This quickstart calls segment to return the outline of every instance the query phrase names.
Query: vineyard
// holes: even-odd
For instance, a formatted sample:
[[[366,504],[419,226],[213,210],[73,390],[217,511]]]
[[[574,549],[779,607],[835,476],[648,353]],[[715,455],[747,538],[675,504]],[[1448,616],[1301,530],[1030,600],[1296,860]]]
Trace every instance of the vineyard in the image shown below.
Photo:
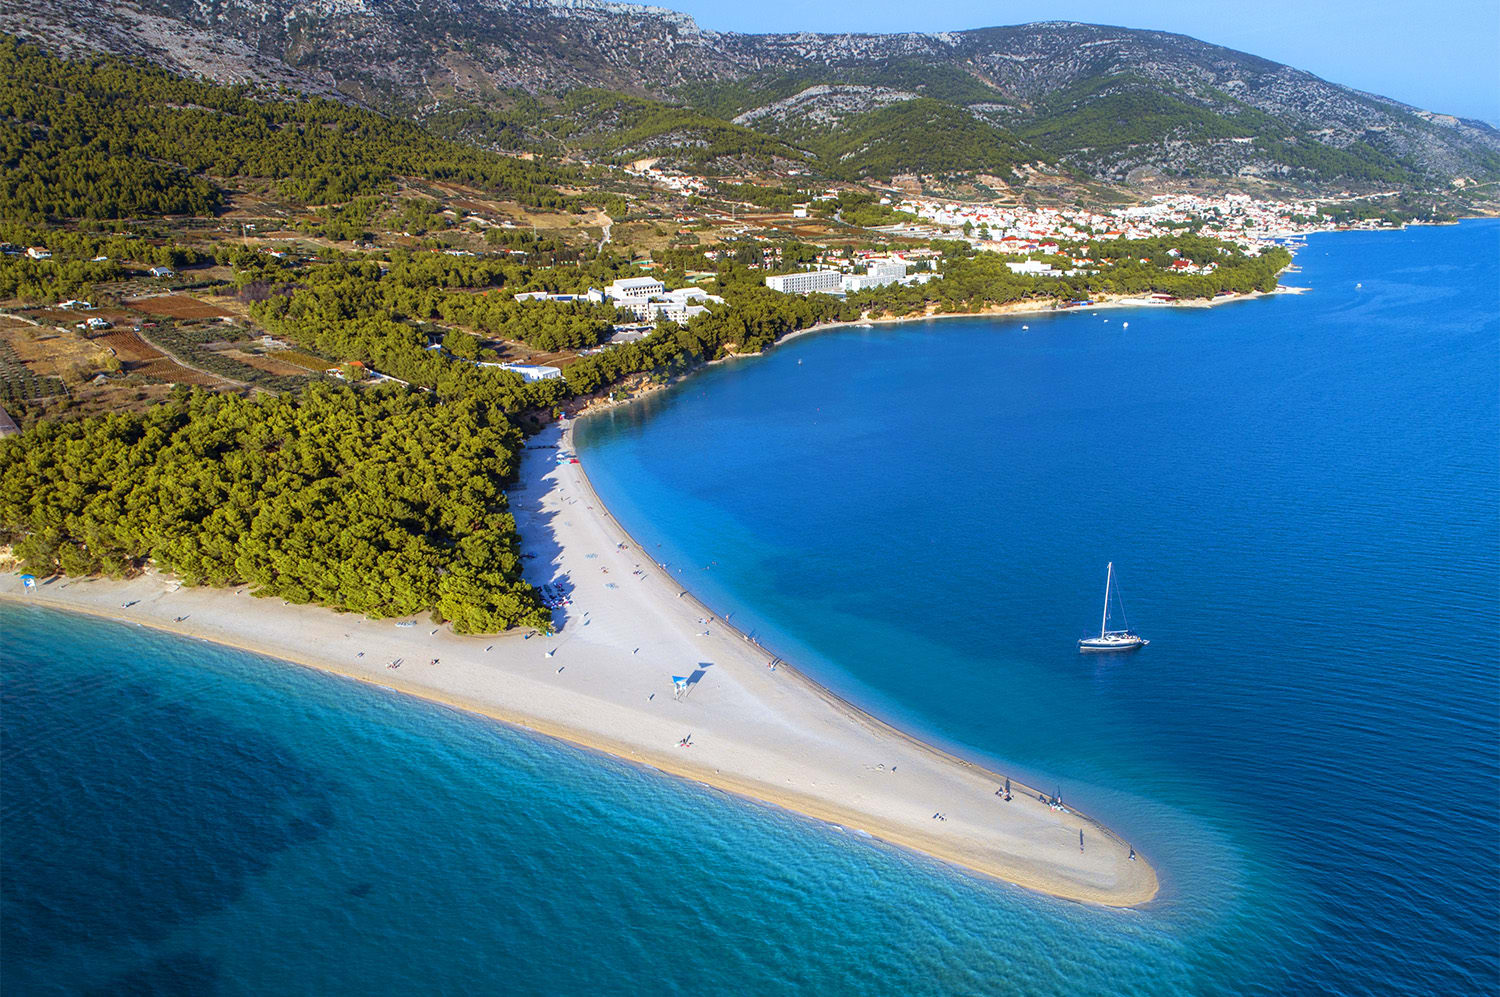
[[[10,403],[34,400],[49,396],[66,394],[66,389],[61,379],[52,376],[38,377],[24,364],[12,346],[7,342],[0,340],[0,402]]]

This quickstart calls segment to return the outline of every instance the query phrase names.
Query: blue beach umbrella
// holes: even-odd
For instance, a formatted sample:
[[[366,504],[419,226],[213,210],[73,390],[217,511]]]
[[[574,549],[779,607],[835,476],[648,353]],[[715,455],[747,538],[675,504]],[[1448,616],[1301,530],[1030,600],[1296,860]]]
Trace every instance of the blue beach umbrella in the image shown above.
[[[36,585],[36,579],[34,575],[30,574],[22,574],[20,579],[25,589],[29,591],[34,589]]]

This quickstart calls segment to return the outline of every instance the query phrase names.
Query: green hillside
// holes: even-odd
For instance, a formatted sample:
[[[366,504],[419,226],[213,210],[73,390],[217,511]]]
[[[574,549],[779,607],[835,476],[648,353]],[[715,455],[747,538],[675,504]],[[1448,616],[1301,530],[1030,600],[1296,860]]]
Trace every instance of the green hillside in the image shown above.
[[[1097,77],[1057,94],[1038,106],[1019,130],[1020,137],[1083,170],[1106,168],[1111,158],[1127,154],[1133,147],[1159,147],[1171,142],[1198,144],[1231,139],[1252,139],[1256,150],[1278,164],[1300,173],[1386,183],[1406,183],[1416,179],[1412,171],[1393,157],[1361,141],[1340,149],[1298,134],[1269,115],[1212,90],[1195,96],[1184,91],[1168,91],[1153,81],[1130,75]]]
[[[1018,164],[1039,158],[1038,154],[1005,130],[979,119],[964,108],[922,97],[851,117],[830,128],[787,128],[788,139],[811,150],[831,173],[849,178],[886,177],[902,173],[1003,172]]]
[[[570,91],[563,99],[559,110],[547,120],[548,130],[572,147],[625,160],[648,154],[664,154],[693,165],[708,167],[722,159],[748,160],[765,163],[777,158],[805,160],[807,156],[779,139],[690,108],[599,89]]]
[[[114,57],[64,61],[0,35],[0,214],[12,219],[141,217],[169,214],[210,214],[222,205],[225,186],[256,182],[287,198],[310,204],[334,202],[388,190],[398,177],[411,176],[463,182],[538,206],[561,207],[570,203],[552,186],[565,178],[559,171],[476,149],[469,144],[437,138],[416,125],[343,104],[266,89],[229,87],[189,80]]]

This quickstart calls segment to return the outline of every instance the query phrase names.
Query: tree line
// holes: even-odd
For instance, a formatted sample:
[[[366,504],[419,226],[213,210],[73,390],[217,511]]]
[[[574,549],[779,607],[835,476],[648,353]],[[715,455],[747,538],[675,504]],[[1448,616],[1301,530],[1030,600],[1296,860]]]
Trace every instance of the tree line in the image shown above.
[[[516,626],[550,627],[550,616],[521,575],[518,541],[503,486],[514,476],[522,435],[480,396],[442,403],[429,394],[392,388],[358,391],[324,382],[294,394],[242,397],[182,389],[144,413],[101,416],[70,422],[44,422],[0,443],[0,534],[33,573],[129,575],[151,563],[191,585],[249,586],[255,594],[385,618],[430,611],[465,633],[496,631]]]

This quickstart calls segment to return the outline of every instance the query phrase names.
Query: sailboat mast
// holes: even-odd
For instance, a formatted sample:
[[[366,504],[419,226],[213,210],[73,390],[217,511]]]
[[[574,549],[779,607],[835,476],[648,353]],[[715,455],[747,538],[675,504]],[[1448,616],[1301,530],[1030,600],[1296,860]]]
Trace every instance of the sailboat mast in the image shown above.
[[[1109,562],[1107,569],[1106,590],[1104,600],[1104,607],[1101,622],[1101,630],[1100,635],[1101,639],[1104,637],[1107,629],[1108,609],[1108,602],[1112,579],[1112,562]]]

